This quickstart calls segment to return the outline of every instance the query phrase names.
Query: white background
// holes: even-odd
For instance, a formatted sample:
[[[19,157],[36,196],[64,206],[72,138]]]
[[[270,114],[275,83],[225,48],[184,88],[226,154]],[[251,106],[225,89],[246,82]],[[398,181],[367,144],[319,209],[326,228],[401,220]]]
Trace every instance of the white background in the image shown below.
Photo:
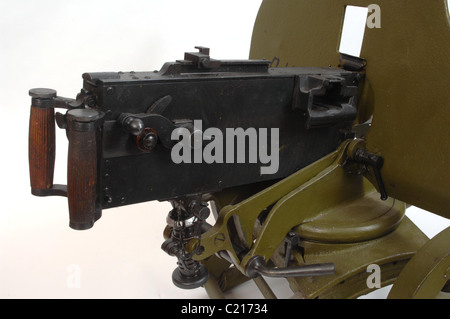
[[[0,139],[2,145],[0,196],[0,298],[206,298],[206,293],[201,289],[187,291],[176,288],[171,282],[171,275],[176,263],[175,258],[167,256],[160,248],[163,241],[162,233],[170,204],[153,202],[102,211],[103,216],[90,231],[74,231],[68,227],[67,199],[61,197],[39,198],[31,196],[29,185],[27,148],[30,98],[27,91],[38,86],[56,89],[59,95],[74,98],[82,86],[81,74],[85,72],[116,71],[146,71],[160,69],[163,63],[183,58],[184,51],[194,51],[194,45],[210,46],[212,57],[220,59],[244,59],[248,56],[253,25],[261,0],[235,0],[221,1],[133,0],[127,1],[75,0],[20,0],[10,1],[0,0],[0,95],[2,118]],[[449,225],[449,221],[414,208],[407,212],[430,237]],[[64,131],[58,129],[55,183],[65,184],[67,147]],[[262,297],[251,284],[232,293],[231,297]],[[79,288],[69,288],[72,264],[79,268],[81,276]],[[281,298],[290,295],[284,290],[285,284],[278,281]]]

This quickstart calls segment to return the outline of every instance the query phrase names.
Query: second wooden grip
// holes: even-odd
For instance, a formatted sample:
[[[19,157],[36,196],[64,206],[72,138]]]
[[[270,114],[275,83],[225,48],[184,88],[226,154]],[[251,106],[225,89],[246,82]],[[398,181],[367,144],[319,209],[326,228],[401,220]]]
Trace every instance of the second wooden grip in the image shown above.
[[[78,230],[82,230],[91,228],[96,220],[101,216],[101,208],[97,208],[98,170],[98,120],[100,116],[98,112],[90,109],[78,109],[69,111],[67,115],[67,127],[69,140],[67,186],[70,221],[69,227]]]

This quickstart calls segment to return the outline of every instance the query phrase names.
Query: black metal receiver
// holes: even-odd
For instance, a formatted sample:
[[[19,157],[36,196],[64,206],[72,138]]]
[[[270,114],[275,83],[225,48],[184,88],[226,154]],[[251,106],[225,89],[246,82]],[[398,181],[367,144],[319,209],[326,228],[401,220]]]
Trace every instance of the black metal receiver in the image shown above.
[[[219,61],[210,58],[208,48],[198,47],[199,52],[185,54],[184,60],[165,64],[159,72],[83,73],[83,88],[76,99],[58,98],[56,91],[48,89],[31,89],[32,102],[30,120],[29,158],[32,193],[37,196],[60,195],[68,197],[70,221],[70,227],[80,230],[91,228],[104,209],[153,200],[170,200],[174,207],[168,218],[171,232],[162,249],[179,258],[179,267],[174,273],[174,281],[179,287],[190,288],[203,285],[208,273],[184,251],[184,245],[188,240],[200,236],[202,223],[210,214],[202,195],[218,192],[227,188],[264,182],[271,183],[286,177],[335,150],[343,139],[347,138],[357,114],[356,101],[361,73],[331,68],[270,68],[270,61],[260,60]],[[270,149],[271,129],[277,129],[277,165],[272,172],[263,174],[260,168],[268,165],[267,161],[258,157],[251,159],[251,135],[246,136],[247,146],[244,154],[237,154],[239,141],[230,149],[224,150],[222,158],[215,150],[213,162],[197,157],[210,143],[217,142],[217,136],[211,137],[206,133],[210,127],[223,133],[224,139],[221,145],[229,145],[236,137],[225,134],[231,129],[268,129],[267,143],[258,145]],[[56,122],[60,128],[66,129],[69,142],[68,165],[68,186],[53,185],[55,119],[54,108],[67,108],[66,114],[56,113]],[[191,139],[191,157],[183,153],[190,161],[173,161],[173,148],[179,142],[173,135],[180,130],[188,131]],[[200,137],[200,153],[194,145]]]

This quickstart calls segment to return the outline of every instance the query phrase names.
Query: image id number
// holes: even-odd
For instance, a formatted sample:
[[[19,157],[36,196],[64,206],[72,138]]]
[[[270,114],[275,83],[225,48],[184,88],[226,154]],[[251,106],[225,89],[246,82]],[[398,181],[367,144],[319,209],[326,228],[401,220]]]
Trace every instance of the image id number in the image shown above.
[[[225,308],[226,313],[241,314],[251,314],[249,313],[255,314],[262,313],[266,314],[268,312],[267,308],[267,304],[253,304],[249,303],[245,304],[240,304],[234,303],[232,304],[227,304]]]

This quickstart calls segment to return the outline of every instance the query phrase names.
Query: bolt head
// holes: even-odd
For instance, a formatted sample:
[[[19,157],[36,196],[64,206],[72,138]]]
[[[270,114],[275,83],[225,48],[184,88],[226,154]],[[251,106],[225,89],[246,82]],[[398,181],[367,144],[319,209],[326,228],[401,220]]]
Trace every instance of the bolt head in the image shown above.
[[[156,148],[157,140],[158,140],[156,135],[152,132],[149,132],[151,133],[146,134],[142,140],[142,144],[144,148],[148,150],[152,150],[155,146]]]

